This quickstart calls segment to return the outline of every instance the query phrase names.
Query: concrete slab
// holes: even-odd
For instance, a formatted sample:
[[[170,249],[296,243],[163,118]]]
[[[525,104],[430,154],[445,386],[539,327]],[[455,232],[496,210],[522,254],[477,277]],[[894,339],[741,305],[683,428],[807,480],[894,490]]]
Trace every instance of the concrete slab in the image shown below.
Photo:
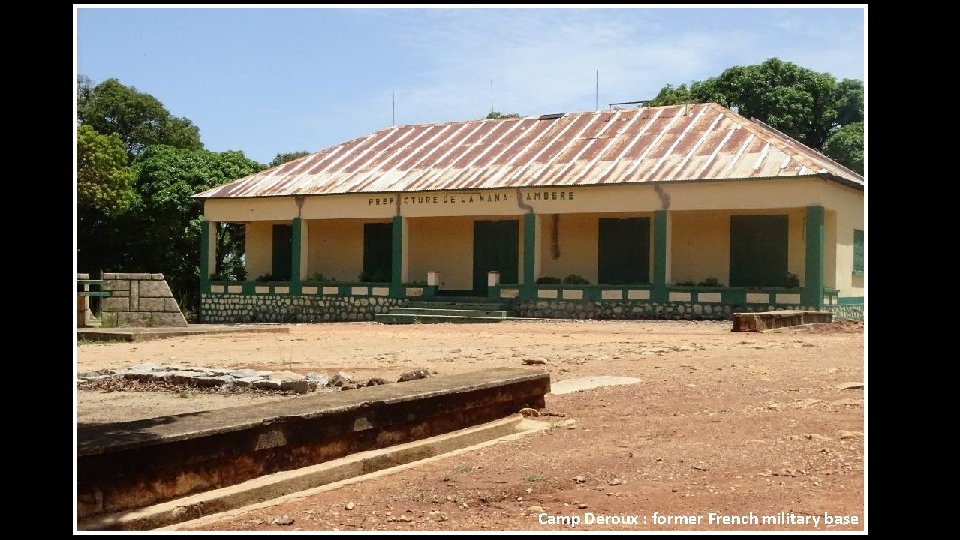
[[[549,373],[521,368],[501,368],[332,393],[316,394],[282,401],[121,423],[80,425],[77,430],[77,512],[81,520],[101,514],[139,508],[195,493],[237,484],[267,474],[325,462],[354,453],[412,441],[508,416],[527,406],[543,407],[543,395],[550,390]]]
[[[222,519],[229,513],[251,510],[250,506],[263,507],[294,496],[302,497],[319,491],[323,488],[332,489],[343,485],[352,480],[359,481],[380,472],[396,472],[406,465],[418,464],[433,458],[443,458],[548,428],[550,423],[527,420],[518,415],[437,436],[386,448],[362,452],[320,464],[264,476],[235,485],[177,499],[137,510],[110,515],[80,524],[79,530],[146,530],[164,527],[168,530],[177,528],[176,524],[193,526]]]
[[[172,337],[178,337],[197,334],[211,334],[241,332],[266,333],[289,333],[290,329],[286,326],[262,324],[254,325],[241,324],[233,325],[193,324],[186,327],[139,327],[117,328],[77,328],[77,339],[93,341],[120,341],[135,342]]]
[[[609,386],[635,384],[643,381],[641,379],[629,377],[607,376],[592,376],[580,378],[563,380],[552,384],[551,394],[558,395],[572,393],[577,391]]]
[[[777,311],[742,313],[734,313],[732,332],[760,332],[766,330],[807,324],[832,322],[832,313],[824,311],[781,310]]]

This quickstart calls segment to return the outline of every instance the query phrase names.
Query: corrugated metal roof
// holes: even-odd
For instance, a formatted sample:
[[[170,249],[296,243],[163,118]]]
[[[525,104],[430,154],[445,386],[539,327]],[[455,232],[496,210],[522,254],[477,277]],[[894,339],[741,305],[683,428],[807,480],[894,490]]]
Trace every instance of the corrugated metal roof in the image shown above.
[[[421,125],[404,125],[387,128],[198,194],[197,198],[232,198],[357,193],[458,190],[534,186],[557,186],[762,178],[788,178],[819,175],[853,186],[864,186],[863,177],[763,123],[749,120],[714,103],[566,114],[553,120],[535,117],[501,120],[480,120]]]

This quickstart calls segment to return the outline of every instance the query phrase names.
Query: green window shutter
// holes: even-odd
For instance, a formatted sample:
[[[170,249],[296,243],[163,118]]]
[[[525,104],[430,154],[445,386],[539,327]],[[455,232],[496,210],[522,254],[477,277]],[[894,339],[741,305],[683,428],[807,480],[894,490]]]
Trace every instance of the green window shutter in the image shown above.
[[[854,229],[854,242],[853,265],[853,274],[864,274],[864,230]]]
[[[788,266],[788,215],[733,215],[730,221],[730,285],[734,287],[784,287]]]
[[[272,274],[274,280],[283,281],[291,279],[292,263],[292,225],[273,225],[272,230]]]

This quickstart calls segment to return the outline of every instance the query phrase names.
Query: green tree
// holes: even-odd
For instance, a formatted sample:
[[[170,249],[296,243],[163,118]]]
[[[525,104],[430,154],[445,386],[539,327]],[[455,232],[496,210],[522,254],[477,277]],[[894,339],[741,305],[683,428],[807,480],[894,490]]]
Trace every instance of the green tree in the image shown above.
[[[485,119],[509,119],[518,118],[521,116],[517,113],[506,113],[506,114],[495,111],[491,111],[488,115],[486,115]]]
[[[824,145],[824,153],[862,175],[864,171],[864,122],[854,122],[839,128],[832,133]]]
[[[89,79],[81,75],[78,79],[78,118],[81,124],[88,125],[101,134],[116,133],[126,145],[128,157],[133,159],[151,145],[163,144],[181,148],[202,148],[198,128],[189,119],[172,116],[162,103],[153,96],[123,85],[116,79],[107,79],[91,89]]]
[[[140,272],[163,272],[184,310],[195,311],[199,301],[199,245],[202,204],[192,198],[193,194],[261,170],[264,166],[245,157],[243,153],[232,151],[217,153],[199,149],[183,149],[162,145],[147,148],[132,164],[137,176],[135,187],[138,196],[134,205],[122,216],[109,218],[91,211],[81,216],[81,224],[78,228],[78,267],[87,269]],[[242,261],[244,237],[242,225],[221,225],[217,230],[216,271],[238,278],[237,267]]]
[[[310,152],[304,151],[294,151],[296,152],[284,153],[278,153],[274,158],[269,164],[268,167],[275,167],[282,164],[311,154]]]
[[[116,134],[106,135],[99,134],[89,126],[80,125],[77,134],[77,189],[78,205],[82,208],[91,209],[105,216],[115,216],[125,213],[136,200],[136,194],[133,189],[135,173],[127,164],[126,148],[122,140]]]
[[[666,84],[649,104],[654,106],[678,104],[688,102],[715,102],[727,107],[738,108],[740,114],[749,118],[756,118],[815,149],[825,149],[824,144],[834,131],[847,124],[863,121],[863,83],[850,78],[838,81],[829,73],[819,73],[776,58],[771,58],[758,65],[731,67],[715,77],[675,87]],[[830,156],[847,166],[843,156]]]

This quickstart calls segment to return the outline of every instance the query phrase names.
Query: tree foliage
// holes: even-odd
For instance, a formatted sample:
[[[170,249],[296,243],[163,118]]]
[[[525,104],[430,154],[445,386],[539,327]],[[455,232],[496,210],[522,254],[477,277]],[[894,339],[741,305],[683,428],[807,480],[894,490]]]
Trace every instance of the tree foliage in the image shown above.
[[[864,122],[854,122],[839,128],[832,133],[824,145],[823,152],[862,175],[864,171]]]
[[[496,111],[492,111],[487,115],[486,115],[485,119],[509,119],[518,118],[521,116],[517,113],[501,113]]]
[[[114,219],[88,212],[78,231],[80,250],[78,268],[139,272],[162,272],[187,309],[196,307],[199,291],[199,245],[202,203],[191,198],[193,194],[264,169],[263,165],[246,158],[242,152],[231,151],[218,153],[200,149],[184,149],[156,144],[147,148],[135,161],[137,200],[128,213]],[[219,227],[217,236],[216,271],[236,278],[243,249],[243,225]]]
[[[136,194],[133,189],[135,173],[127,164],[126,148],[122,140],[116,134],[102,135],[89,126],[80,125],[77,134],[77,197],[79,206],[94,209],[106,216],[115,216],[126,212],[136,200]]]
[[[305,156],[310,155],[310,152],[304,151],[294,151],[296,152],[282,153],[278,153],[269,164],[268,167],[274,167],[282,164]]]
[[[128,157],[132,159],[141,153],[150,145],[162,144],[180,148],[202,148],[198,128],[188,119],[173,116],[155,97],[122,84],[116,79],[108,79],[91,88],[89,79],[82,76],[78,80],[78,118],[81,124],[88,125],[101,134],[116,133],[126,145]]]
[[[760,120],[815,149],[823,149],[832,158],[853,169],[843,155],[830,155],[824,145],[834,131],[848,124],[863,121],[863,81],[851,79],[837,80],[829,73],[819,73],[773,57],[758,65],[731,67],[715,77],[677,86],[665,85],[650,103],[654,106],[678,104],[689,102],[715,102],[729,108],[738,108],[740,115]]]

